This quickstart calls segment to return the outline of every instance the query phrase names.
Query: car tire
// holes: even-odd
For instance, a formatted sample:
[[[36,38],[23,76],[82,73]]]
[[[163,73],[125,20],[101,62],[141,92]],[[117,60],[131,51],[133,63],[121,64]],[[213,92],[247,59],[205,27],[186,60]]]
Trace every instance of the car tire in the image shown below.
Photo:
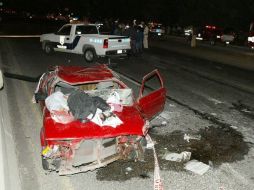
[[[50,53],[51,55],[54,51],[52,45],[49,43],[45,43],[44,48],[44,52],[49,55]]]
[[[215,41],[210,41],[210,45],[215,45]]]
[[[92,48],[87,48],[86,50],[85,48],[84,54],[84,58],[87,63],[92,63],[96,61],[97,57],[95,50]]]
[[[211,39],[210,40],[210,45],[215,45],[215,39],[213,38]]]
[[[42,161],[42,165],[43,169],[47,171],[48,169],[49,171],[49,161],[48,163],[47,159],[45,159],[42,155],[41,159]]]

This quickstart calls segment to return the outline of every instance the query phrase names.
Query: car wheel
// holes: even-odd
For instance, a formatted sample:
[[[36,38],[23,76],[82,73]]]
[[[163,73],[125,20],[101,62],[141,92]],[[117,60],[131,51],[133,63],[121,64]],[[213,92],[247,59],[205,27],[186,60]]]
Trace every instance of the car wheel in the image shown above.
[[[49,170],[49,161],[48,163],[47,159],[43,158],[43,155],[41,158],[42,162],[42,166],[44,170]]]
[[[210,45],[215,45],[215,40],[214,39],[210,39]]]
[[[54,50],[53,49],[52,45],[48,43],[46,43],[44,47],[44,52],[47,54],[52,54]]]
[[[97,56],[95,50],[91,48],[87,48],[84,52],[84,57],[86,62],[90,63],[95,62],[95,61],[97,58]]]

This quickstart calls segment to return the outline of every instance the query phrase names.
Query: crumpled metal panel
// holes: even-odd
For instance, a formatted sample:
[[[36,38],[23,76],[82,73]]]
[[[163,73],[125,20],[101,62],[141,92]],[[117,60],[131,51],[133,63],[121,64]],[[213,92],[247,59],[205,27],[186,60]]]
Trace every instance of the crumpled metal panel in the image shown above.
[[[56,72],[57,76],[63,80],[64,81],[70,83],[74,83],[85,82],[101,80],[105,80],[114,78],[114,76],[112,72],[106,65],[101,64],[99,65],[95,65],[87,67],[81,66],[58,66]]]
[[[122,112],[114,112],[124,123],[115,128],[108,126],[104,126],[102,127],[90,121],[83,123],[78,120],[65,124],[57,123],[52,119],[48,110],[47,109],[44,116],[45,140],[60,139],[79,139],[102,138],[108,138],[123,135],[144,135],[142,129],[145,124],[145,120],[141,116],[139,110],[135,107],[129,106],[131,107],[124,107]]]
[[[136,136],[121,136],[121,137],[105,139],[90,140],[86,140],[76,144],[75,143],[71,146],[71,150],[66,152],[67,153],[66,157],[62,154],[60,166],[58,169],[60,175],[68,175],[83,172],[94,170],[101,167],[105,166],[108,164],[120,159],[130,159],[136,161],[144,159],[144,147],[142,144],[145,139],[144,137]],[[73,153],[73,155],[68,155],[69,151]]]
[[[116,154],[117,153],[117,149],[116,142],[115,138],[108,138],[110,139],[86,140],[80,143],[79,147],[75,150],[75,155],[73,159],[72,164],[74,166],[78,166],[84,164],[85,164],[99,160],[103,160],[108,157]]]

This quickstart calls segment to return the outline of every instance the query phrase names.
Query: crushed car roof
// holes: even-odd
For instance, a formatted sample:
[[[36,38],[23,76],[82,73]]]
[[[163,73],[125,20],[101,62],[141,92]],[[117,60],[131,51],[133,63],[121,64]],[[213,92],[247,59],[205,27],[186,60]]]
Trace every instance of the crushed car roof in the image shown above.
[[[106,65],[102,64],[98,65],[89,66],[57,66],[55,70],[56,70],[56,75],[61,79],[66,82],[70,83],[89,82],[102,80],[106,80],[110,79],[115,78],[115,77],[111,69],[109,69]]]

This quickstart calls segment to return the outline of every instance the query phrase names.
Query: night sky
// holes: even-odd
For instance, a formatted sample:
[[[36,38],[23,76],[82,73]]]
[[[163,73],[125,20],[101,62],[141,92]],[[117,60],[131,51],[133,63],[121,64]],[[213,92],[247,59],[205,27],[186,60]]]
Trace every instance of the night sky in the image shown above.
[[[24,0],[1,0],[5,7],[11,7],[20,10],[30,11],[37,14],[41,14],[62,10],[66,8],[73,11],[79,15],[97,18],[109,18],[132,19],[134,18],[143,20],[146,19],[153,19],[158,20],[164,24],[195,25],[214,24],[220,26],[231,26],[240,29],[247,29],[251,21],[254,20],[254,0],[214,0],[210,1],[206,0],[70,0]]]

